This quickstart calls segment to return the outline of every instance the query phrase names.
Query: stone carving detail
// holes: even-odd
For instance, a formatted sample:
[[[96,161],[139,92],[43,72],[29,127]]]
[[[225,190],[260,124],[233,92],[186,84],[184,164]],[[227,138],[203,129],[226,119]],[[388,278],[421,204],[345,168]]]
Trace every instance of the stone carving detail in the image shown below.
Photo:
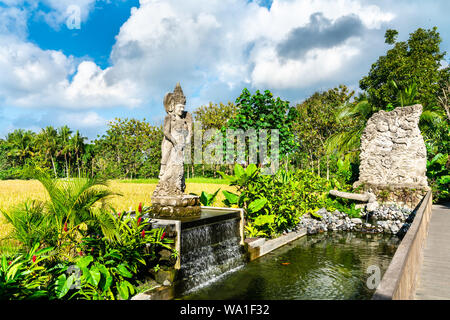
[[[184,163],[185,149],[190,148],[192,133],[192,118],[191,114],[185,111],[186,98],[179,83],[178,82],[173,92],[167,93],[164,98],[164,106],[167,114],[164,120],[164,136],[161,147],[162,155],[159,182],[152,196],[152,208],[155,215],[164,216],[183,216],[198,215],[200,212],[200,205],[198,197],[190,195],[185,195]]]
[[[370,118],[362,135],[361,140],[360,167],[359,180],[355,183],[354,187],[358,187],[362,184],[380,187],[384,186],[389,187],[424,188],[428,188],[426,173],[426,166],[427,156],[424,141],[418,126],[419,121],[422,111],[422,106],[418,104],[413,106],[401,107],[389,112],[383,111],[377,112]]]
[[[178,82],[173,93],[167,93],[164,98],[164,106],[167,114],[164,120],[164,136],[161,147],[162,154],[160,174],[159,175],[159,182],[154,192],[153,196],[179,196],[183,195],[185,189],[184,172],[184,153],[186,146],[190,146],[190,142],[192,134],[192,116],[184,110],[186,99]]]

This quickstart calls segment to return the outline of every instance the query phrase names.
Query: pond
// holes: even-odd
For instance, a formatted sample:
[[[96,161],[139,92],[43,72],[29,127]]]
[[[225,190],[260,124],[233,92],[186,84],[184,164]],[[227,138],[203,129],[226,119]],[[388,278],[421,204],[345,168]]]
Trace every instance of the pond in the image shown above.
[[[376,279],[377,275],[368,267],[376,266],[380,272],[380,278],[385,273],[400,241],[398,237],[380,234],[344,233],[330,232],[303,237],[249,263],[237,270],[225,274],[211,283],[195,289],[186,295],[177,297],[178,299],[195,300],[299,300],[321,299],[342,300],[359,300],[370,299],[375,291],[366,284],[369,277]]]

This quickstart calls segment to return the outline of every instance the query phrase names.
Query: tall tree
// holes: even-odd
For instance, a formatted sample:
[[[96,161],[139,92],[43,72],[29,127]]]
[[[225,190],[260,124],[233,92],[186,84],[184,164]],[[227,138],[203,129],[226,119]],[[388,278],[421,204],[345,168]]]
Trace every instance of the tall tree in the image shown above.
[[[327,139],[334,134],[343,130],[343,124],[338,120],[336,116],[342,105],[348,105],[354,94],[354,91],[350,92],[344,84],[324,92],[317,92],[300,104],[296,106],[298,113],[294,126],[295,135],[300,145],[299,153],[304,154],[308,157],[312,168],[314,169],[313,161],[317,159],[317,168],[319,176],[320,174],[320,159],[325,156],[326,166],[326,177],[329,178],[329,164],[330,152],[327,152],[326,145]]]
[[[440,48],[441,38],[435,26],[434,28],[427,30],[420,28],[410,34],[409,40],[397,42],[396,39],[398,32],[394,30],[388,30],[385,35],[386,43],[394,45],[392,49],[388,50],[385,56],[380,56],[378,60],[373,64],[368,75],[363,78],[360,82],[361,89],[367,91],[369,98],[369,102],[378,108],[383,109],[390,103],[396,100],[398,89],[403,90],[415,84],[417,88],[416,100],[420,101],[424,106],[428,110],[434,109],[437,105],[436,97],[440,91],[444,80],[448,80],[450,76],[450,67],[442,68],[442,62],[447,52],[442,52]],[[397,84],[398,88],[392,85],[392,80]]]
[[[297,115],[297,111],[295,107],[291,107],[289,101],[280,100],[280,97],[274,98],[272,93],[266,89],[263,94],[258,90],[252,95],[249,90],[245,88],[236,100],[236,104],[238,108],[236,116],[228,121],[227,127],[231,129],[241,129],[245,131],[249,129],[255,129],[257,132],[261,129],[275,129],[279,130],[279,151],[281,158],[287,160],[289,156],[295,148],[295,141],[292,128],[293,122]]]
[[[70,140],[68,144],[72,147],[70,149],[72,150],[75,157],[75,160],[78,171],[78,175],[79,179],[81,177],[81,173],[80,160],[85,148],[85,142],[84,142],[87,138],[82,136],[79,131],[80,130],[77,130]]]
[[[46,158],[50,158],[55,177],[57,179],[57,173],[54,156],[56,152],[57,148],[57,140],[58,136],[57,132],[55,128],[51,126],[47,126],[46,128],[42,129],[40,133],[36,136],[37,141],[36,142],[40,147],[43,151]]]
[[[69,164],[68,160],[71,156],[71,146],[69,143],[71,136],[72,132],[68,126],[64,125],[58,129],[58,138],[59,142],[58,146],[59,150],[57,154],[64,157],[65,167],[66,177],[69,178]]]

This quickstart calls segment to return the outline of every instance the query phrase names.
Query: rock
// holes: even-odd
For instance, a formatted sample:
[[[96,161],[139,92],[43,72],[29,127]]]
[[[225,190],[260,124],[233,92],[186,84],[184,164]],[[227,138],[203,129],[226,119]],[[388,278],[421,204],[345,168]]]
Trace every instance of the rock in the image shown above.
[[[374,114],[368,121],[361,138],[361,144],[359,181],[353,186],[357,187],[362,184],[384,186],[394,186],[423,187],[428,188],[428,184],[426,174],[426,164],[427,158],[425,144],[418,125],[423,107],[419,104],[411,106],[399,107],[389,112],[382,110]]]
[[[165,280],[163,283],[164,286],[171,286],[171,282],[169,280]]]
[[[353,218],[352,217],[351,222],[356,225],[357,224],[362,224],[362,220],[359,218]]]

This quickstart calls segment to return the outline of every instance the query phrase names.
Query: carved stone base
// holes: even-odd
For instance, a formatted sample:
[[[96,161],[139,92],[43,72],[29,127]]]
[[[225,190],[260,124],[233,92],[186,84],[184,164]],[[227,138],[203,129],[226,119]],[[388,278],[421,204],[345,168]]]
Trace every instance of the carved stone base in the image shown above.
[[[379,184],[355,183],[354,186],[361,190],[366,192],[370,192],[376,195],[376,200],[381,204],[389,204],[394,203],[400,205],[405,205],[412,209],[413,209],[419,204],[422,199],[430,189],[429,187],[417,186],[414,185],[400,184],[383,185]]]
[[[160,217],[166,217],[170,218],[183,217],[199,216],[201,213],[200,201],[198,196],[190,195],[184,195],[180,196],[166,196],[152,197],[152,212],[155,216]]]

